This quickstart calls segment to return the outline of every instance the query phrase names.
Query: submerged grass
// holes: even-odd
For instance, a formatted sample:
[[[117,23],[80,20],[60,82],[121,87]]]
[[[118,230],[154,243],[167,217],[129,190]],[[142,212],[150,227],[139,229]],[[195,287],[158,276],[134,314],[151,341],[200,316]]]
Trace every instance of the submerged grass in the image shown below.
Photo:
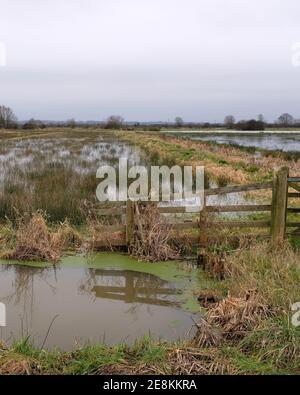
[[[45,129],[43,133],[33,132],[12,132],[8,134],[1,132],[0,169],[0,221],[4,221],[7,216],[14,223],[19,215],[32,214],[38,210],[46,211],[51,222],[56,223],[62,222],[67,218],[74,225],[86,224],[85,203],[96,204],[96,189],[99,182],[96,177],[96,172],[100,165],[106,164],[115,165],[120,157],[135,158],[138,162],[139,154],[138,149],[134,149],[128,143],[121,141],[112,133],[98,129],[58,129]]]
[[[103,344],[78,347],[69,353],[36,349],[28,338],[9,347],[0,346],[0,374],[140,374],[144,373],[163,374],[281,374],[300,373],[300,329],[291,324],[291,304],[300,301],[300,272],[299,243],[287,244],[281,249],[271,249],[269,244],[255,239],[242,243],[241,238],[234,248],[227,243],[225,247],[211,245],[208,252],[207,280],[201,283],[199,294],[204,316],[198,324],[198,333],[193,341],[170,344],[155,341],[147,337],[130,346],[122,344],[110,347]],[[3,224],[0,228],[0,249],[9,247],[10,256],[19,259],[35,259],[57,260],[63,248],[80,245],[81,238],[71,225],[63,221],[68,217],[73,225],[87,222],[80,208],[85,199],[92,203],[96,182],[94,170],[84,172],[97,164],[98,160],[93,158],[93,144],[100,144],[96,130],[89,138],[91,145],[75,139],[73,146],[64,147],[73,153],[68,163],[59,161],[55,163],[44,161],[30,146],[22,145],[22,153],[36,158],[24,169],[16,161],[6,172],[7,177],[0,195],[0,214]],[[300,175],[299,159],[275,155],[254,157],[253,152],[234,147],[218,146],[211,144],[143,133],[142,140],[138,134],[119,132],[114,135],[141,146],[149,155],[152,163],[205,165],[210,177],[220,186],[236,183],[271,179],[271,167],[289,165],[292,175]],[[18,224],[18,215],[26,215],[29,219],[36,209],[46,209],[52,226],[48,227],[43,217],[38,213],[29,221]],[[100,150],[103,156],[109,149],[115,159],[127,148],[126,144],[120,149],[105,142]],[[79,153],[84,154],[80,162],[80,170],[74,178],[75,159]],[[138,247],[147,247],[148,257],[155,238],[150,238],[150,243]],[[49,158],[59,148],[52,145],[49,149]],[[10,149],[8,144],[7,149],[2,148],[1,155],[7,155]],[[33,134],[30,138],[41,139],[41,134]],[[81,131],[75,136],[85,139]],[[61,223],[53,229],[53,223]],[[13,138],[20,139],[12,134]]]
[[[272,179],[272,169],[276,167],[287,166],[290,168],[291,176],[296,175],[300,173],[300,164],[298,156],[289,156],[281,154],[273,154],[270,152],[257,156],[253,150],[237,146],[221,145],[209,142],[197,141],[170,136],[146,133],[142,133],[142,137],[139,133],[121,132],[117,133],[123,139],[142,147],[149,155],[153,161],[173,164],[200,165],[204,165],[207,173],[211,179],[215,180],[219,186],[224,186],[229,183],[244,183],[252,181],[258,182]]]

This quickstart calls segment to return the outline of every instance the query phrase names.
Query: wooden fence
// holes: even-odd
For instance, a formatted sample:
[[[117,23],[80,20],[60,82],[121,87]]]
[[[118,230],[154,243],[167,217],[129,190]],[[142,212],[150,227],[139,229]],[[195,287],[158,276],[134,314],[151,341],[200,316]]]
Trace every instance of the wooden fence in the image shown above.
[[[172,227],[179,238],[182,231],[196,230],[196,234],[190,236],[191,242],[204,246],[207,242],[206,237],[207,228],[217,229],[222,228],[269,228],[269,235],[274,244],[282,243],[287,234],[287,227],[295,230],[291,233],[296,236],[300,236],[300,222],[295,222],[287,221],[287,213],[300,213],[300,208],[288,207],[288,198],[300,198],[300,177],[289,177],[289,169],[284,167],[274,172],[273,181],[268,182],[240,185],[209,189],[205,190],[205,203],[203,208],[199,213],[198,220],[186,221],[186,207],[182,206],[168,206],[158,207],[160,214],[182,214],[180,221],[172,224]],[[123,223],[113,225],[103,226],[102,231],[108,236],[98,243],[99,247],[107,245],[116,246],[126,246],[130,245],[134,238],[135,226],[134,216],[136,215],[134,209],[134,203],[129,200],[125,203],[117,202],[106,204],[97,210],[98,216],[110,216],[123,218]],[[206,197],[211,196],[222,195],[234,193],[258,191],[259,190],[272,190],[272,200],[270,204],[228,205],[206,205]],[[264,212],[270,212],[270,220],[231,220],[224,219],[220,221],[207,219],[209,213],[219,214],[228,213],[261,213]],[[111,237],[115,232],[119,232],[119,238]],[[297,192],[289,192],[291,189]]]

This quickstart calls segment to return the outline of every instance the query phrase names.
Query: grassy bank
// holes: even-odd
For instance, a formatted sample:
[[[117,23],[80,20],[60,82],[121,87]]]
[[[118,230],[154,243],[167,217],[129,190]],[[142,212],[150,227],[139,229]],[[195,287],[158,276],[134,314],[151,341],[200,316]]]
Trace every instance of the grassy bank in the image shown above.
[[[131,347],[124,345],[118,345],[114,347],[110,347],[103,345],[90,345],[70,353],[50,352],[36,349],[30,345],[29,340],[24,340],[16,344],[10,349],[2,348],[0,352],[0,374],[37,374],[41,375],[48,374],[62,375],[119,374],[199,374],[222,373],[238,373],[239,369],[232,365],[228,359],[217,350],[206,349],[200,350],[185,343],[171,344],[160,342],[155,342],[149,338],[144,338]]]
[[[260,157],[255,156],[253,148],[248,150],[242,147],[221,145],[214,143],[198,141],[194,141],[156,134],[142,133],[118,132],[117,135],[129,142],[137,145],[143,148],[147,152],[150,157],[152,162],[156,162],[160,161],[166,164],[197,165],[203,165],[210,178],[216,181],[218,185],[223,186],[229,183],[242,183],[254,181],[258,182],[272,179],[273,168],[283,166],[287,166],[290,168],[291,176],[300,174],[300,163],[292,158],[290,160],[278,154],[273,156],[267,154]]]
[[[68,353],[38,349],[32,346],[30,338],[17,342],[11,348],[0,347],[0,374],[221,374],[300,374],[300,328],[293,326],[291,319],[292,315],[291,305],[300,300],[299,284],[300,280],[300,271],[299,252],[287,244],[283,248],[273,251],[268,244],[252,245],[251,246],[223,255],[221,267],[215,260],[211,265],[218,265],[218,271],[222,273],[221,279],[208,282],[209,288],[194,289],[202,304],[203,319],[198,322],[197,334],[193,340],[177,343],[158,342],[147,337],[130,346],[121,344],[110,347],[102,344],[79,347]],[[216,268],[210,266],[205,274],[210,278],[216,278]]]

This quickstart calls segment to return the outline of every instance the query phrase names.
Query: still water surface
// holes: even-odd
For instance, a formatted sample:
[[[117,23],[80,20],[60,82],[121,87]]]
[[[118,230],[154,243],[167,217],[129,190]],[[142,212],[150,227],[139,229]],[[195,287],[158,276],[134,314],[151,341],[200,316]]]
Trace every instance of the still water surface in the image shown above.
[[[24,265],[0,264],[0,302],[5,303],[7,311],[7,327],[0,329],[0,338],[8,343],[30,335],[38,347],[44,342],[47,331],[53,319],[54,321],[45,343],[48,348],[58,347],[64,350],[71,350],[76,342],[83,344],[89,341],[111,344],[122,342],[131,343],[149,333],[154,337],[172,340],[186,337],[192,326],[196,315],[190,310],[197,309],[195,298],[192,294],[192,288],[195,284],[197,269],[189,270],[177,268],[175,263],[163,263],[159,264],[141,263],[122,255],[106,254],[95,254],[92,258],[72,257],[65,258],[61,265],[34,267]]]
[[[172,134],[174,135],[191,139],[197,141],[212,141],[221,144],[236,144],[241,146],[250,147],[263,148],[261,149],[271,150],[296,151],[300,151],[300,133],[290,133],[286,132],[285,134],[277,133],[245,133],[245,134],[230,132],[232,133],[207,133],[199,132],[187,133],[189,132],[181,133],[176,133]]]

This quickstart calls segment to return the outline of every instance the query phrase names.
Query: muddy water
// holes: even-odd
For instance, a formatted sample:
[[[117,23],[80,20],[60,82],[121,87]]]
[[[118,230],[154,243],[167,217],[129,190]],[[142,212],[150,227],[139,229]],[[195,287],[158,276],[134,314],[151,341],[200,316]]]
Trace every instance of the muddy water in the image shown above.
[[[43,264],[27,265],[19,265],[3,263],[0,266],[0,302],[5,303],[7,312],[7,326],[0,329],[0,338],[8,343],[18,339],[30,336],[36,345],[40,346],[45,342],[45,347],[50,348],[57,347],[63,350],[71,350],[76,343],[83,344],[89,341],[111,344],[122,342],[131,343],[145,335],[151,334],[155,338],[174,340],[191,336],[192,332],[188,333],[193,325],[195,314],[199,309],[192,290],[197,280],[197,270],[177,267],[175,263],[163,263],[159,264],[141,263],[122,255],[106,254],[96,254],[89,258],[75,257],[65,258],[60,265],[55,267]],[[46,339],[47,332],[53,320],[53,324]]]

